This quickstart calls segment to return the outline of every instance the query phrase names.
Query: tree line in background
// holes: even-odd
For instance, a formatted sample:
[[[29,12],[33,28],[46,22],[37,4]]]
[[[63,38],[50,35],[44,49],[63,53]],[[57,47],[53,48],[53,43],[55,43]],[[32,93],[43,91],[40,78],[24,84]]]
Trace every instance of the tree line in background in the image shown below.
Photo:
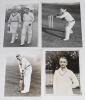
[[[25,6],[27,5],[18,5],[20,6],[15,6],[11,8],[7,9],[6,10],[5,18],[5,22],[8,22],[8,20],[12,12],[16,9],[17,9],[17,12],[20,13],[21,17],[22,22],[23,21],[23,17],[24,11],[26,8]],[[38,15],[38,9],[34,9],[33,11],[35,18],[35,20]]]
[[[54,71],[59,68],[59,58],[63,56],[65,56],[67,58],[68,62],[67,68],[68,68],[74,72],[75,73],[79,73],[79,55],[78,51],[47,51],[46,54],[46,69],[48,70],[52,70],[54,74]]]

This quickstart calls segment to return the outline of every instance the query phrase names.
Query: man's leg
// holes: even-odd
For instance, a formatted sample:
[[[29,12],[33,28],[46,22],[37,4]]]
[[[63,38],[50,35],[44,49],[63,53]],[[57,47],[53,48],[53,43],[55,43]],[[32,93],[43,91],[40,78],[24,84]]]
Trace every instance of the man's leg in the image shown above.
[[[27,70],[24,76],[24,90],[20,92],[22,93],[26,93],[29,92],[30,88],[31,78],[32,71],[31,70]]]
[[[10,31],[12,34],[11,42],[9,43],[14,43],[16,38],[17,31],[18,27],[18,23],[16,22],[12,22],[10,27]]]
[[[15,41],[15,39],[16,33],[12,33],[12,38],[10,43],[14,43]]]
[[[18,37],[18,33],[17,32],[15,38],[17,41]]]
[[[65,35],[65,39],[63,40],[69,40],[70,30],[69,25],[67,25],[65,31],[66,31]]]
[[[27,44],[30,44],[32,39],[32,26],[31,24],[28,28],[28,33],[27,31],[28,35],[28,39]]]
[[[70,34],[74,33],[73,32],[73,30],[72,29],[75,24],[75,21],[73,21],[72,23],[71,21],[69,28],[70,26]]]
[[[66,25],[66,30],[65,28],[66,32],[66,35],[64,40],[69,40],[70,34],[72,34],[73,33],[72,29],[75,23],[75,21],[74,21],[72,22],[71,22]]]
[[[19,45],[23,45],[24,44],[26,35],[27,27],[24,23],[23,26],[21,36],[21,44]]]

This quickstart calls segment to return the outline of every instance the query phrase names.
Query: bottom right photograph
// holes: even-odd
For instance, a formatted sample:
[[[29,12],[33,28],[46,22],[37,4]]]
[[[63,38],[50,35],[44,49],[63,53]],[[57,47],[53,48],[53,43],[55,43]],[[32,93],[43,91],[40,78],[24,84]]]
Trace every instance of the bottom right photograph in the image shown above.
[[[82,95],[81,90],[80,74],[79,57],[79,51],[46,51],[46,56],[45,60],[46,58],[45,62],[46,64],[45,69],[46,77],[46,81],[45,88],[46,86],[45,93],[48,94],[52,94],[56,96],[69,96]]]

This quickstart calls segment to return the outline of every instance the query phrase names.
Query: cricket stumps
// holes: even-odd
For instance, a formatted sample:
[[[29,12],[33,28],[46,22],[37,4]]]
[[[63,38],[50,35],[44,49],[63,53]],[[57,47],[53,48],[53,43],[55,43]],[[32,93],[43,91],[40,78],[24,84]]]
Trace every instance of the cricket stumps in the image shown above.
[[[53,28],[53,15],[49,15],[48,18],[48,26],[49,28]]]

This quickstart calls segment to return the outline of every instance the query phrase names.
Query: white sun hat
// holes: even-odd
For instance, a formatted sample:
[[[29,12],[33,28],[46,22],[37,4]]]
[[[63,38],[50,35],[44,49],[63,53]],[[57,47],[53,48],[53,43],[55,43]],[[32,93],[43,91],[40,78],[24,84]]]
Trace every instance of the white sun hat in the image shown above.
[[[34,7],[32,5],[28,5],[24,7],[31,9],[29,10],[34,10]]]
[[[61,7],[60,12],[65,12],[67,10],[62,8]]]

